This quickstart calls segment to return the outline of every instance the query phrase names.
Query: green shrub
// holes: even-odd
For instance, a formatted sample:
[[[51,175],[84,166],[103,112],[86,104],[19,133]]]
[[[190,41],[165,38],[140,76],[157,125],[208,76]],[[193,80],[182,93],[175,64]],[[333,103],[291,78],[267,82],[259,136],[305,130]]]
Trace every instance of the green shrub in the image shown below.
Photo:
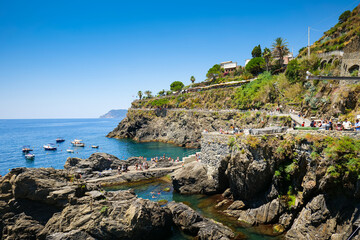
[[[285,72],[285,75],[291,84],[292,83],[300,82],[302,77],[302,72],[300,66],[300,65],[297,59],[295,59],[290,61]]]
[[[338,18],[340,24],[346,22],[349,17],[351,16],[351,12],[348,10],[344,12],[339,16],[339,20]]]
[[[180,81],[173,81],[175,82],[171,83],[170,88],[172,91],[180,91],[184,86],[184,84]]]
[[[245,67],[245,69],[248,73],[249,72],[254,75],[257,75],[263,71],[265,67],[265,62],[264,58],[260,57],[257,57],[250,60]]]

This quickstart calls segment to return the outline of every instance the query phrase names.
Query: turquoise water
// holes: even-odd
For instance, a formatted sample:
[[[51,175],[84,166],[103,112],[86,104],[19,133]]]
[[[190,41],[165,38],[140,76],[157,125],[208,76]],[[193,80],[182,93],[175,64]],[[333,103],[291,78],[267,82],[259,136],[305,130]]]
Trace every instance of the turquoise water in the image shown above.
[[[137,143],[131,140],[125,139],[120,140],[105,138],[106,134],[114,129],[119,123],[120,119],[37,119],[15,120],[0,120],[0,175],[6,174],[11,168],[20,167],[53,167],[57,169],[62,169],[67,157],[73,157],[88,158],[92,153],[99,152],[105,152],[116,156],[121,159],[126,159],[132,156],[137,156],[152,157],[165,155],[175,158],[192,153],[194,149],[187,149],[164,143]],[[49,143],[55,143],[56,137],[63,137],[66,141],[57,145],[58,147],[57,151],[44,151],[43,145]],[[30,161],[26,160],[21,150],[23,145],[29,145],[34,149],[35,159]],[[73,148],[70,142],[75,138],[84,140],[86,148]],[[67,149],[74,149],[74,154],[66,152]],[[90,145],[99,145],[99,149],[93,149]]]
[[[222,214],[214,208],[217,202],[220,198],[220,195],[211,196],[199,195],[183,195],[173,192],[172,184],[169,181],[156,180],[152,181],[133,183],[124,185],[114,186],[106,188],[107,191],[125,190],[130,188],[133,189],[137,196],[144,199],[148,199],[154,201],[159,201],[163,204],[160,200],[183,202],[206,217],[216,220],[233,229],[237,235],[237,239],[263,240],[276,240],[281,239],[281,236],[271,236],[273,233],[272,226],[265,226],[251,227],[243,225],[235,219]],[[178,231],[174,231],[174,234],[171,240],[189,239],[189,237],[183,234]]]

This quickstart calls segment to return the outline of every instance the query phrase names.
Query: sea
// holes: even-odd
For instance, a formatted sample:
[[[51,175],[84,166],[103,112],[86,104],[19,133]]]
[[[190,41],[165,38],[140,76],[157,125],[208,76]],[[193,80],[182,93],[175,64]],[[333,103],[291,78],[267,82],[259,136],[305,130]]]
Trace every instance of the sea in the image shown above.
[[[8,173],[10,169],[18,167],[38,168],[43,167],[52,167],[56,169],[62,169],[68,157],[88,158],[92,154],[96,152],[103,152],[111,154],[123,160],[133,156],[142,156],[148,158],[165,155],[172,158],[183,157],[192,154],[195,150],[180,147],[170,144],[155,142],[139,143],[129,139],[114,139],[108,138],[105,136],[118,125],[121,119],[97,119],[0,119],[0,175],[4,175]],[[30,145],[35,155],[34,160],[26,160],[21,148],[25,145]],[[75,139],[81,139],[85,143],[85,147],[73,147],[70,142]],[[43,146],[49,143],[56,144],[58,150],[54,151],[45,151]],[[64,138],[66,142],[58,143],[55,140],[59,137]],[[72,149],[75,153],[68,153],[66,149]],[[100,147],[96,150],[90,146],[96,145]]]

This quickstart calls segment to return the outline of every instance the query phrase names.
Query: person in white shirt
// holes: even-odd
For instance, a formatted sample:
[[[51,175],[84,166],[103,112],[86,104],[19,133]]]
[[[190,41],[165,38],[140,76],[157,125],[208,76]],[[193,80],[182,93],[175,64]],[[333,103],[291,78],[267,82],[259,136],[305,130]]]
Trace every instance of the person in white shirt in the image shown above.
[[[352,123],[346,119],[345,120],[342,125],[343,125],[343,127],[345,131],[349,131],[352,130]]]

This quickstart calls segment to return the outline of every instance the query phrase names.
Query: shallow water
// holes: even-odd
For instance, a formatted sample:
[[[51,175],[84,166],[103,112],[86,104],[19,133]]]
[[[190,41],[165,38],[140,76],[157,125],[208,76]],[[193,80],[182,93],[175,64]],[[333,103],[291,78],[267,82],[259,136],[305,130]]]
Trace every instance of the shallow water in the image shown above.
[[[137,196],[144,199],[148,199],[154,201],[159,201],[163,200],[170,201],[183,202],[206,217],[210,218],[222,223],[235,231],[237,235],[237,239],[241,239],[258,240],[262,239],[273,240],[281,239],[281,236],[270,236],[273,234],[271,226],[265,226],[251,227],[243,225],[234,218],[232,218],[218,212],[214,207],[221,196],[219,195],[210,196],[200,195],[182,195],[174,192],[171,182],[164,180],[154,180],[152,181],[133,183],[109,187],[106,188],[107,191],[115,191],[120,190],[133,189]],[[191,239],[190,237],[183,234],[178,231],[174,231],[174,235],[170,240]]]
[[[92,153],[99,152],[105,152],[116,156],[121,159],[126,159],[132,156],[143,156],[148,158],[158,156],[165,154],[173,158],[180,157],[191,153],[195,151],[194,149],[187,149],[168,144],[155,142],[143,143],[137,143],[128,139],[114,139],[106,138],[107,133],[111,131],[117,126],[120,121],[119,119],[46,119],[6,120],[0,119],[0,175],[6,174],[11,168],[20,167],[53,167],[57,169],[62,169],[67,157],[73,157],[88,158]],[[34,149],[35,159],[31,161],[26,160],[21,150],[23,145],[29,145]],[[63,137],[66,141],[57,145],[58,151],[44,151],[43,145],[49,143],[55,143],[56,137]],[[86,145],[84,148],[79,147],[77,148],[72,147],[70,142],[75,138],[83,140]],[[74,154],[66,152],[66,149],[74,149]],[[90,145],[99,145],[99,149],[93,149]]]

